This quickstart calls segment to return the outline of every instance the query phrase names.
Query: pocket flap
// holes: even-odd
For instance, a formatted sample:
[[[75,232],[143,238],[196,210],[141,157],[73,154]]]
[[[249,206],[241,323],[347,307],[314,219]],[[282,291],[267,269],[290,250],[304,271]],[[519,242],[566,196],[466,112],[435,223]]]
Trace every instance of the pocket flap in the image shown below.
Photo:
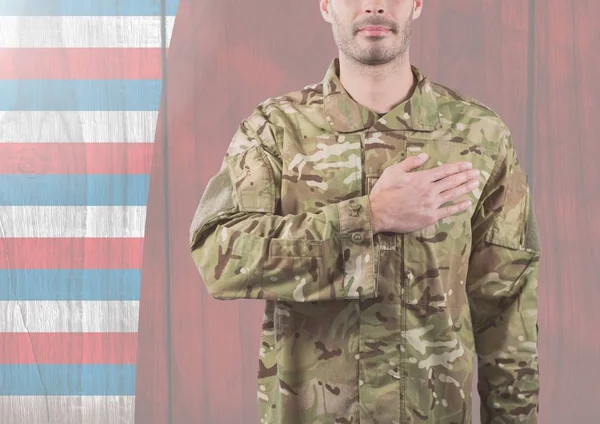
[[[274,213],[276,208],[276,200],[274,179],[269,162],[265,159],[264,155],[259,146],[254,146],[234,156],[227,157],[227,164],[232,177],[240,211]]]

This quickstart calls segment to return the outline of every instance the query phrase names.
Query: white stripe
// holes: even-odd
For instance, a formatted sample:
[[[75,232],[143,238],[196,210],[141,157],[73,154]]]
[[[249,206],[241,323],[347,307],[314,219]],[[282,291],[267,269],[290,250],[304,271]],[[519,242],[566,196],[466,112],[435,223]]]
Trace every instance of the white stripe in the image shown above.
[[[0,396],[0,422],[14,424],[106,424],[110,423],[129,424],[134,424],[134,416],[135,396]]]
[[[16,237],[33,238],[49,237],[66,238],[98,237],[111,238],[143,238],[145,231],[146,207],[142,206],[0,206],[0,238]]]
[[[139,301],[22,301],[0,301],[0,332],[137,332],[139,305]]]
[[[9,112],[0,112],[0,142],[49,142],[53,143],[68,142],[84,142],[88,143],[105,142],[154,142],[158,115],[158,111],[11,111]]]
[[[2,16],[0,20],[0,48],[152,48],[161,47],[161,16]],[[166,17],[165,26],[167,42],[169,47],[175,16]]]

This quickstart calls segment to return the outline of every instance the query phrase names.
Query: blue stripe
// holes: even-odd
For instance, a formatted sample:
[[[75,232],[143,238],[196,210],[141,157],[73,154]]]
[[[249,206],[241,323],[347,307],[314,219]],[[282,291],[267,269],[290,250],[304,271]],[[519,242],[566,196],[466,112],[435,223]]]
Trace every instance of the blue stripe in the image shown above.
[[[41,364],[19,364],[15,365],[0,365],[0,396],[40,396],[44,395],[57,396],[126,396],[135,394],[135,365],[129,364],[77,364],[73,365]]]
[[[155,111],[159,109],[161,90],[161,80],[1,80],[0,85],[0,110],[5,111],[134,111]]]
[[[23,269],[11,270],[0,270],[0,301],[24,300],[29,301],[60,301],[64,300],[101,301],[117,300],[126,301],[139,301],[140,293],[141,271],[133,269],[112,269],[108,270],[86,269],[59,269],[27,270]]]
[[[71,175],[0,175],[0,205],[9,206],[146,206],[149,186],[149,175],[130,174],[98,175],[73,174]]]
[[[161,0],[41,0],[0,0],[0,16],[151,16],[157,16],[161,15]],[[179,0],[166,0],[166,16],[175,16],[179,2]]]

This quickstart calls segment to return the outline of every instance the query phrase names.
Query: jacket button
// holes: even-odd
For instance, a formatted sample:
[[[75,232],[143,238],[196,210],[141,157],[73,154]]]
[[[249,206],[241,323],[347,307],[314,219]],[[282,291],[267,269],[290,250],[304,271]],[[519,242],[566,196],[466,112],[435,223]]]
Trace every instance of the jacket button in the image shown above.
[[[351,238],[354,243],[360,243],[364,240],[364,236],[363,233],[357,232],[356,232],[351,235]]]

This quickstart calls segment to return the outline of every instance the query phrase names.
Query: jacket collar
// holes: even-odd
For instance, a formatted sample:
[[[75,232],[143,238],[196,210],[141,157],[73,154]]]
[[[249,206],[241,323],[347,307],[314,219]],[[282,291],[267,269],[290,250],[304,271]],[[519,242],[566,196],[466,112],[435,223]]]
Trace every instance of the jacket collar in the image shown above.
[[[411,68],[418,82],[411,97],[398,105],[380,119],[374,112],[353,100],[341,84],[339,77],[339,58],[336,57],[331,63],[323,80],[323,91],[324,113],[332,131],[338,133],[347,133],[372,129],[376,131],[397,130],[409,130],[432,131],[441,127],[436,99],[430,80],[416,67],[411,64]]]

